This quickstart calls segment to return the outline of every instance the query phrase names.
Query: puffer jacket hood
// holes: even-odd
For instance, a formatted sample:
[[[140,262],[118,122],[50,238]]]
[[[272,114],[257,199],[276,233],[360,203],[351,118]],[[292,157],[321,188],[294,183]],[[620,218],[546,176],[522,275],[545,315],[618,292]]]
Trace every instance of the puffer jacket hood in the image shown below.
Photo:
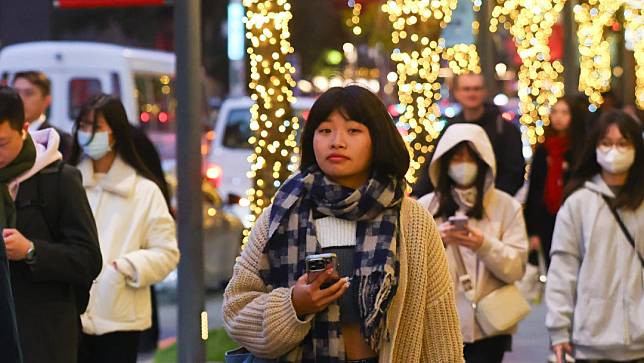
[[[469,123],[463,123],[461,124],[454,124],[447,128],[439,142],[433,157],[428,171],[432,184],[436,187],[438,184],[442,159],[448,152],[463,142],[467,142],[475,151],[482,160],[489,166],[488,173],[486,177],[485,188],[486,191],[493,187],[496,174],[496,161],[492,145],[484,129],[477,125]]]

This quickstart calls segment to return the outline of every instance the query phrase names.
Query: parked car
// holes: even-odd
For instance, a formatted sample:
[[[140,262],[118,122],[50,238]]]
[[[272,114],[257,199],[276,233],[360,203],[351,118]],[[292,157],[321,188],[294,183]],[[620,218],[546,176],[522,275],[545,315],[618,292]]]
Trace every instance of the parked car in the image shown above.
[[[205,288],[209,290],[220,290],[232,276],[233,268],[236,257],[240,254],[243,226],[240,219],[232,213],[222,200],[218,191],[210,182],[204,180],[202,184],[203,233],[204,263],[204,276]],[[174,166],[166,164],[166,178],[173,195],[172,204],[176,209],[176,192],[177,182]],[[176,289],[177,277],[176,269],[162,282],[155,287],[159,291],[172,292]],[[185,240],[178,243],[190,243]]]
[[[251,154],[251,146],[248,140],[252,134],[250,127],[251,114],[250,109],[254,103],[250,98],[245,97],[241,98],[230,98],[224,101],[218,114],[214,128],[215,133],[206,162],[206,176],[218,189],[221,194],[233,207],[237,215],[241,217],[244,225],[248,227],[250,223],[247,217],[249,213],[247,195],[247,191],[251,186],[251,181],[246,175],[250,168],[248,158]],[[298,97],[293,105],[295,113],[303,124],[315,99],[307,97]]]

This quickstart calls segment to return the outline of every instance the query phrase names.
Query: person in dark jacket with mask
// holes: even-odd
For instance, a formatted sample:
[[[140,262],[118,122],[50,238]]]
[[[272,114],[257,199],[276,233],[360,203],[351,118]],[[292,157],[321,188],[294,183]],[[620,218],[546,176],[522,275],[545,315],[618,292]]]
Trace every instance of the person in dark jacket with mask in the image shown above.
[[[462,112],[447,122],[445,128],[435,143],[436,145],[447,128],[454,124],[461,123],[471,123],[481,126],[485,131],[492,144],[497,163],[497,173],[494,187],[514,196],[524,183],[524,176],[525,160],[523,156],[521,136],[520,132],[516,126],[504,120],[499,109],[495,106],[485,102],[487,95],[483,76],[479,74],[465,74],[454,77],[453,86],[453,95],[462,107]],[[412,196],[419,197],[429,193],[434,189],[426,173],[421,173],[413,188]],[[432,158],[432,153],[426,156],[427,164]],[[428,165],[424,165],[420,170],[427,170]]]

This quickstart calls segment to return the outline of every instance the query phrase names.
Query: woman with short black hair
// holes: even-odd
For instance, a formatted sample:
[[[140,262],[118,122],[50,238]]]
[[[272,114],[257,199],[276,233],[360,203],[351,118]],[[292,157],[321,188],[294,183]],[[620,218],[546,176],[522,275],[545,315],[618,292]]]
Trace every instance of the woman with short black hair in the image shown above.
[[[273,202],[257,220],[247,245],[236,263],[233,276],[224,294],[224,325],[229,335],[258,357],[286,362],[462,362],[462,343],[444,251],[434,221],[416,202],[406,197],[404,176],[409,166],[409,154],[401,137],[381,101],[367,89],[354,86],[332,88],[321,95],[311,109],[301,140],[302,160],[299,172],[286,181],[275,195]],[[338,264],[315,278],[306,274],[305,257],[321,253],[335,253]]]

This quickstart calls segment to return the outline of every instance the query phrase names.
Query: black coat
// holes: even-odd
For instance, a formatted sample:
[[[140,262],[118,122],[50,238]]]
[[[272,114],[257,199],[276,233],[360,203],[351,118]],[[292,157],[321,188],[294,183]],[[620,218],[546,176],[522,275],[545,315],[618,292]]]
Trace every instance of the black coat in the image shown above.
[[[541,239],[542,245],[546,258],[549,263],[549,254],[554,227],[556,219],[556,214],[551,214],[546,208],[544,197],[545,186],[548,170],[548,156],[547,151],[544,145],[540,143],[537,147],[533,156],[530,175],[530,183],[524,213],[528,235],[531,236],[536,235]],[[571,149],[564,155],[567,165],[564,169],[563,175],[564,185],[569,179],[571,167],[573,164],[573,153]]]
[[[496,188],[514,196],[524,183],[524,176],[525,160],[523,156],[522,149],[521,133],[518,128],[514,125],[501,119],[500,112],[496,106],[490,105],[486,105],[484,114],[479,120],[471,122],[480,126],[484,129],[492,144],[495,155],[497,167],[497,173],[495,181]],[[421,168],[420,176],[414,185],[412,195],[416,197],[420,197],[433,191],[434,187],[429,178],[429,167],[433,153],[429,153],[426,158],[426,162]],[[464,119],[462,113],[449,120],[435,143],[437,145],[447,128],[454,124],[461,123],[468,123]]]
[[[60,137],[60,141],[58,150],[63,156],[63,160],[67,161],[70,154],[73,141],[72,136],[64,131],[53,126],[46,120],[39,128],[38,130],[44,130],[42,129],[52,128],[58,133]]]
[[[35,245],[35,263],[28,265],[25,261],[11,262],[11,278],[16,306],[16,314],[22,349],[25,363],[65,363],[76,362],[80,332],[80,316],[83,303],[95,278],[101,271],[102,261],[95,222],[82,184],[80,171],[69,165],[58,168],[56,163],[44,169],[20,185],[16,200],[17,216],[17,229]],[[59,230],[49,232],[55,228]]]
[[[15,309],[10,282],[8,261],[6,259],[6,255],[4,243],[0,241],[0,356],[3,363],[18,363],[22,362],[20,355],[19,342],[15,317]]]

